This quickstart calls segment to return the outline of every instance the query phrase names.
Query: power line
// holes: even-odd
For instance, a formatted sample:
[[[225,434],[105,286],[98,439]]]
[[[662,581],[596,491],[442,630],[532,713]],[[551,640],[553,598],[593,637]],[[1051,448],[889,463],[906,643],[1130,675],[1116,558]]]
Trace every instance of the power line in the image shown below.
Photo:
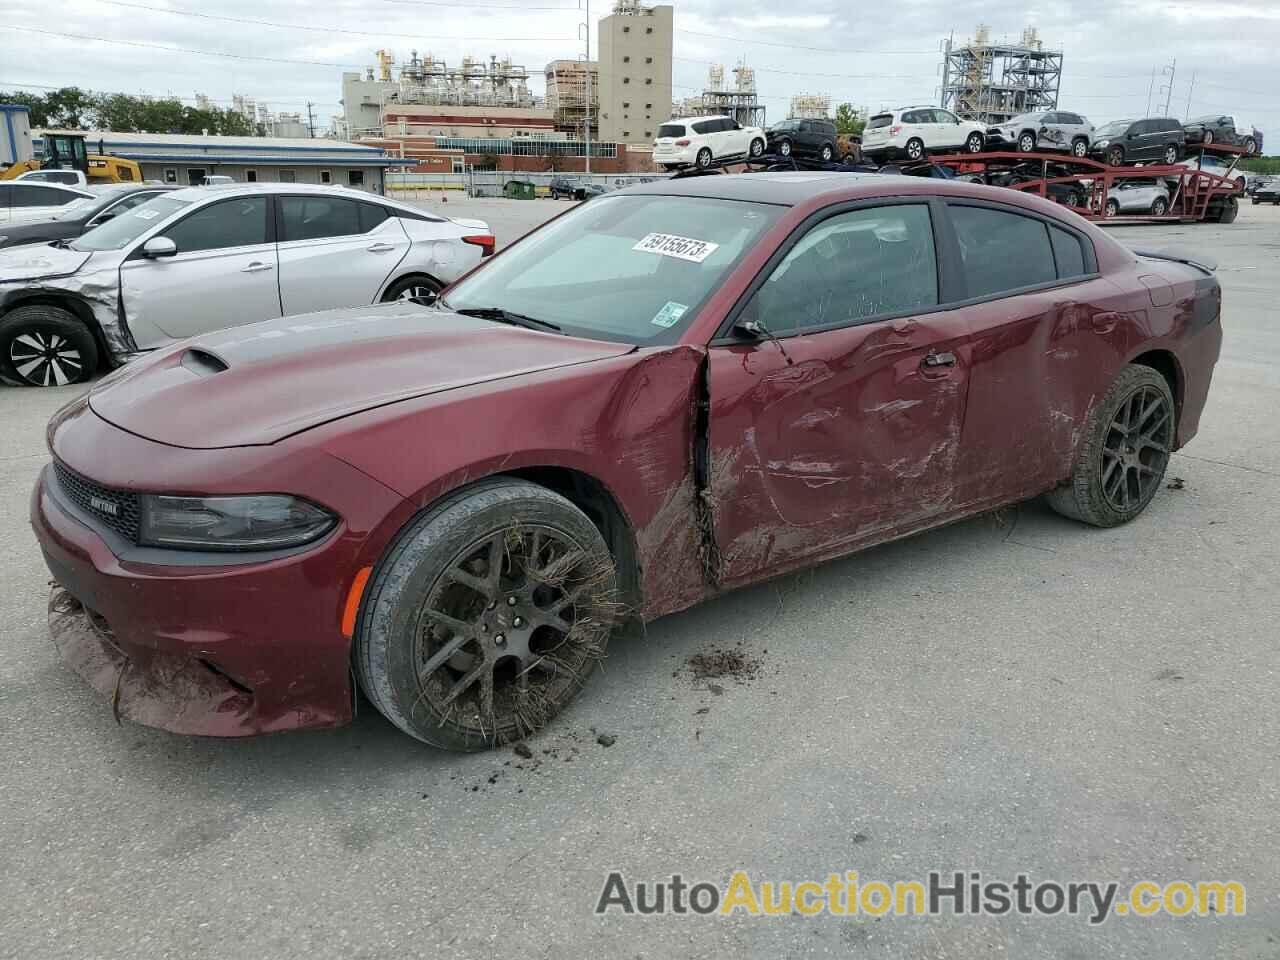
[[[530,10],[543,11],[554,11],[580,13],[581,9],[576,6],[533,6],[481,3],[447,2],[443,0],[382,0],[382,2],[419,6],[459,7],[469,9],[475,8],[526,11]]]
[[[926,55],[941,56],[940,50],[890,50],[864,49],[811,46],[750,38],[732,37],[724,35],[677,29],[675,33],[740,43],[803,50],[814,52],[825,52],[847,54],[852,53],[886,55]]]
[[[311,102],[319,106],[340,106],[342,101],[326,101],[322,102],[312,101],[303,98],[266,100],[253,98],[257,104],[272,106],[304,105]],[[132,93],[125,91],[90,90],[92,92],[110,95],[133,96],[147,96],[152,98],[195,102],[200,97],[192,96],[185,96],[169,93],[160,94]],[[45,90],[58,90],[79,85],[77,84],[41,84],[4,80],[0,80],[0,87],[17,88],[27,88]],[[231,98],[205,97],[202,98],[212,103],[235,104],[235,100]]]
[[[267,27],[317,32],[346,34],[358,36],[379,37],[413,40],[425,40],[424,35],[416,35],[355,30],[328,26],[317,26],[211,14],[194,11],[158,7],[121,0],[98,0],[98,2],[115,6],[143,10],[148,12]],[[429,39],[451,41],[543,42],[571,42],[573,38],[561,37],[503,37],[481,36],[451,36],[432,34]]]

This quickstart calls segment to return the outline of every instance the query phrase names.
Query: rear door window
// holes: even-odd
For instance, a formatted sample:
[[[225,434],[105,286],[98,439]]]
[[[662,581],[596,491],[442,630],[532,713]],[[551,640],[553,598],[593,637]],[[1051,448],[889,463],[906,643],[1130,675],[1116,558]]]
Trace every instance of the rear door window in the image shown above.
[[[949,205],[950,215],[960,250],[968,298],[985,297],[1055,281],[1058,277],[1047,225],[1041,220],[987,207]]]
[[[357,201],[327,196],[287,196],[280,198],[283,230],[280,242],[358,235],[363,232],[360,226],[360,205]]]
[[[876,318],[926,312],[938,304],[938,282],[930,213],[926,204],[904,204],[855,210],[831,217],[814,226],[792,248],[757,291],[748,310],[773,333],[803,333],[810,329],[853,324]]]

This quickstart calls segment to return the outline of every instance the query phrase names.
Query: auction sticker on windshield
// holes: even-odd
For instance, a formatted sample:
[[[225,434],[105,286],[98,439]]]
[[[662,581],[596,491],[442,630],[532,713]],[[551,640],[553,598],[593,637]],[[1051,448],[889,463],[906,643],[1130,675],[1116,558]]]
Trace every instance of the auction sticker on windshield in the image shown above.
[[[701,263],[718,248],[719,244],[696,239],[660,233],[650,233],[633,246],[633,250],[658,254],[697,263]]]

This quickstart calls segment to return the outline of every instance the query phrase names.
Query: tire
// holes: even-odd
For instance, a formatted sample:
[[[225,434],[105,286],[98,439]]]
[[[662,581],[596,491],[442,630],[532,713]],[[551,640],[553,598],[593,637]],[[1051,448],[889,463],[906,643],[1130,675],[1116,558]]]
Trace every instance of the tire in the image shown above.
[[[759,138],[754,138],[749,145],[749,157],[756,158],[762,156],[765,150],[765,142]]]
[[[922,140],[918,138],[912,138],[905,144],[905,151],[909,160],[916,161],[923,159],[925,152],[925,148]]]
[[[60,386],[85,381],[96,372],[99,362],[99,351],[93,334],[86,324],[68,310],[53,305],[36,304],[16,308],[0,318],[0,373],[15,383],[26,386]]]
[[[1099,527],[1111,527],[1131,521],[1144,510],[1162,484],[1176,434],[1176,409],[1169,385],[1161,374],[1148,366],[1130,365],[1122,370],[1103,400],[1090,413],[1070,480],[1045,496],[1049,504],[1057,513]]]
[[[1205,129],[1202,139],[1202,144],[1209,145],[1214,142],[1214,136],[1211,130]]]
[[[1168,144],[1163,155],[1163,160],[1166,165],[1172,165],[1178,161],[1180,151],[1176,144]]]
[[[543,726],[567,704],[595,670],[618,618],[618,584],[613,559],[598,529],[575,505],[547,488],[515,478],[493,478],[451,494],[418,516],[401,532],[379,562],[359,614],[353,654],[358,683],[376,708],[392,723],[414,738],[444,749],[472,751],[523,738]],[[496,575],[490,580],[491,558],[497,558]],[[568,621],[553,609],[570,610]],[[550,627],[552,619],[568,629]]]
[[[1162,216],[1168,211],[1168,204],[1166,199],[1158,196],[1153,202],[1151,208],[1151,213],[1155,216]]]
[[[831,162],[834,157],[834,150],[830,144],[824,144],[820,153],[820,159],[824,162]]]
[[[985,139],[982,134],[975,131],[969,135],[966,141],[966,150],[970,153],[980,153],[984,147]]]
[[[1121,166],[1124,162],[1124,152],[1122,147],[1118,146],[1113,146],[1106,152],[1106,161],[1108,165],[1115,166]]]
[[[1113,199],[1109,199],[1106,204],[1105,209],[1105,217],[1113,217],[1118,215],[1120,211],[1118,201]]]
[[[1026,153],[1034,152],[1036,143],[1035,136],[1029,132],[1024,132],[1018,137],[1017,147],[1018,151]]]
[[[1253,155],[1257,153],[1258,149],[1258,145],[1256,139],[1252,137],[1247,137],[1243,144],[1246,155]]]
[[[1076,138],[1072,144],[1072,155],[1078,158],[1083,158],[1087,156],[1089,148],[1088,140],[1084,138]]]
[[[778,151],[781,156],[790,157],[792,153],[792,145],[791,141],[787,139],[780,140]]]
[[[1252,198],[1252,205],[1260,205],[1261,201],[1256,198]]]
[[[707,146],[699,150],[696,156],[695,165],[698,169],[703,170],[707,169],[711,165],[713,158],[712,151]]]
[[[1239,207],[1236,197],[1230,195],[1222,204],[1216,221],[1223,224],[1230,224],[1237,218]]]
[[[425,303],[430,302],[443,288],[443,284],[429,277],[419,275],[401,278],[389,286],[382,296],[382,301],[387,302],[403,300]]]
[[[851,165],[856,162],[852,154],[847,153],[842,156],[840,162],[844,165]]]
[[[1234,180],[1237,190],[1243,195],[1247,187],[1247,182],[1243,176]]]

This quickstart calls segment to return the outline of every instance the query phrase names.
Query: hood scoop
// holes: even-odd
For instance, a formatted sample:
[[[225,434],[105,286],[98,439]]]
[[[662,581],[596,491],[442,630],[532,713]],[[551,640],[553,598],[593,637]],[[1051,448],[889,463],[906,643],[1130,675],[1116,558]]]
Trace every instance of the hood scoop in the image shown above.
[[[182,356],[181,363],[183,367],[200,376],[206,376],[216,374],[228,370],[229,366],[222,358],[204,349],[193,347],[185,351]]]

